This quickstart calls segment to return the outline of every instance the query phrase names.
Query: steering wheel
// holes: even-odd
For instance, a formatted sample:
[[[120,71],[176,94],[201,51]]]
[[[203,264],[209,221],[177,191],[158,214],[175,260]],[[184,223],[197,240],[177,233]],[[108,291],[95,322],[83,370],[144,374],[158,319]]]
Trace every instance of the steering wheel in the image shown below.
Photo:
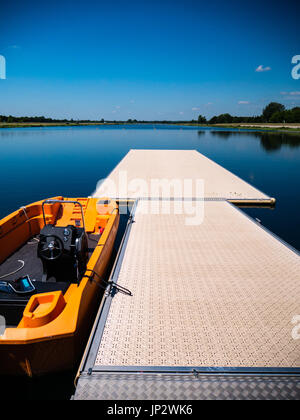
[[[43,259],[52,261],[57,259],[62,255],[64,248],[63,242],[62,241],[58,236],[54,235],[45,235],[46,241],[46,246],[45,246],[39,250],[40,255]]]

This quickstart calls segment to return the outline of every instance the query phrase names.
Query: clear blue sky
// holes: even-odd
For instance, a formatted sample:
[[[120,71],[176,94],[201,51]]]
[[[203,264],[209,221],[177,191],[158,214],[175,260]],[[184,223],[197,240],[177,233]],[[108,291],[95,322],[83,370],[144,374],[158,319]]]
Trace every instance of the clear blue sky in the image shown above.
[[[0,54],[6,57],[7,80],[0,80],[0,115],[43,115],[57,118],[104,119],[190,119],[202,114],[208,117],[225,112],[235,115],[257,115],[268,102],[275,101],[283,103],[289,108],[300,104],[300,81],[291,78],[292,56],[300,54],[300,6],[294,1],[277,2],[273,1],[196,1],[190,0],[88,1],[16,1],[2,2],[0,13]]]

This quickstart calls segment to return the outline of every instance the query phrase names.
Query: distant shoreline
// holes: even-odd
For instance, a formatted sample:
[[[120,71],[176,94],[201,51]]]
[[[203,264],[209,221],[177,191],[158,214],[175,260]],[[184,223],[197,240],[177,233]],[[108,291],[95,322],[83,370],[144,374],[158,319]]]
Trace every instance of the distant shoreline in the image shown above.
[[[188,126],[211,127],[228,128],[243,129],[257,129],[260,131],[277,131],[284,132],[286,129],[290,132],[300,132],[300,123],[287,123],[283,124],[279,123],[254,123],[250,124],[244,123],[234,123],[228,124],[230,123],[218,124],[197,124],[191,123],[189,124],[180,124]]]
[[[115,123],[103,123],[93,122],[95,123],[90,122],[90,123],[65,122],[59,123],[61,122],[45,123],[36,123],[32,122],[26,123],[19,123],[15,122],[13,123],[0,123],[0,128],[16,128],[37,127],[54,127],[59,126],[57,127],[63,126],[61,127],[68,126],[76,126],[103,125],[111,125]]]
[[[0,123],[0,128],[18,128],[41,127],[39,128],[48,127],[62,127],[85,126],[95,126],[118,125],[157,124],[168,125],[191,126],[202,128],[206,127],[209,128],[217,127],[224,128],[252,129],[266,130],[270,130],[281,131],[286,130],[294,132],[300,132],[300,123],[253,123],[249,124],[245,123],[217,124],[206,124],[171,122],[166,123],[152,122],[136,122],[132,123],[124,122],[109,122],[105,123],[97,122],[69,122],[37,123],[29,122],[31,123],[15,123]]]

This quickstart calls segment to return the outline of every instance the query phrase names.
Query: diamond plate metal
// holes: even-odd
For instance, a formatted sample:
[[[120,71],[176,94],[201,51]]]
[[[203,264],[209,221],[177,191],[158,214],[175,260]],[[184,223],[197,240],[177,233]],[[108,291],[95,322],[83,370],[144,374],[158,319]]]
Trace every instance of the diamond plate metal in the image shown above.
[[[300,400],[300,377],[277,376],[244,376],[228,375],[224,376],[216,375],[200,375],[197,377],[191,375],[149,374],[112,374],[94,373],[92,376],[82,375],[79,379],[74,397],[75,400]]]

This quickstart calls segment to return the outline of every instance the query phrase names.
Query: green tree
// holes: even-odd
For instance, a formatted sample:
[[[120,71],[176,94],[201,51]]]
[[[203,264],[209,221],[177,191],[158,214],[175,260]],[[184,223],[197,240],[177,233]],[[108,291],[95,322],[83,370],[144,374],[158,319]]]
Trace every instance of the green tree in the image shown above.
[[[296,107],[291,110],[292,112],[292,116],[294,124],[295,123],[300,123],[300,107]]]
[[[209,124],[216,124],[218,121],[218,117],[217,116],[213,116],[209,121]]]
[[[233,117],[228,113],[224,113],[226,114],[222,114],[218,116],[218,123],[232,123],[233,121]]]
[[[199,115],[198,119],[198,123],[201,124],[205,124],[207,121],[205,117],[201,115]]]
[[[276,113],[280,113],[284,111],[285,111],[285,109],[284,105],[274,102],[270,102],[263,110],[262,116],[265,123],[266,122],[270,122],[272,116]]]
[[[286,118],[286,111],[281,111],[283,112],[275,112],[271,117],[269,120],[271,123],[281,123],[285,122]]]

